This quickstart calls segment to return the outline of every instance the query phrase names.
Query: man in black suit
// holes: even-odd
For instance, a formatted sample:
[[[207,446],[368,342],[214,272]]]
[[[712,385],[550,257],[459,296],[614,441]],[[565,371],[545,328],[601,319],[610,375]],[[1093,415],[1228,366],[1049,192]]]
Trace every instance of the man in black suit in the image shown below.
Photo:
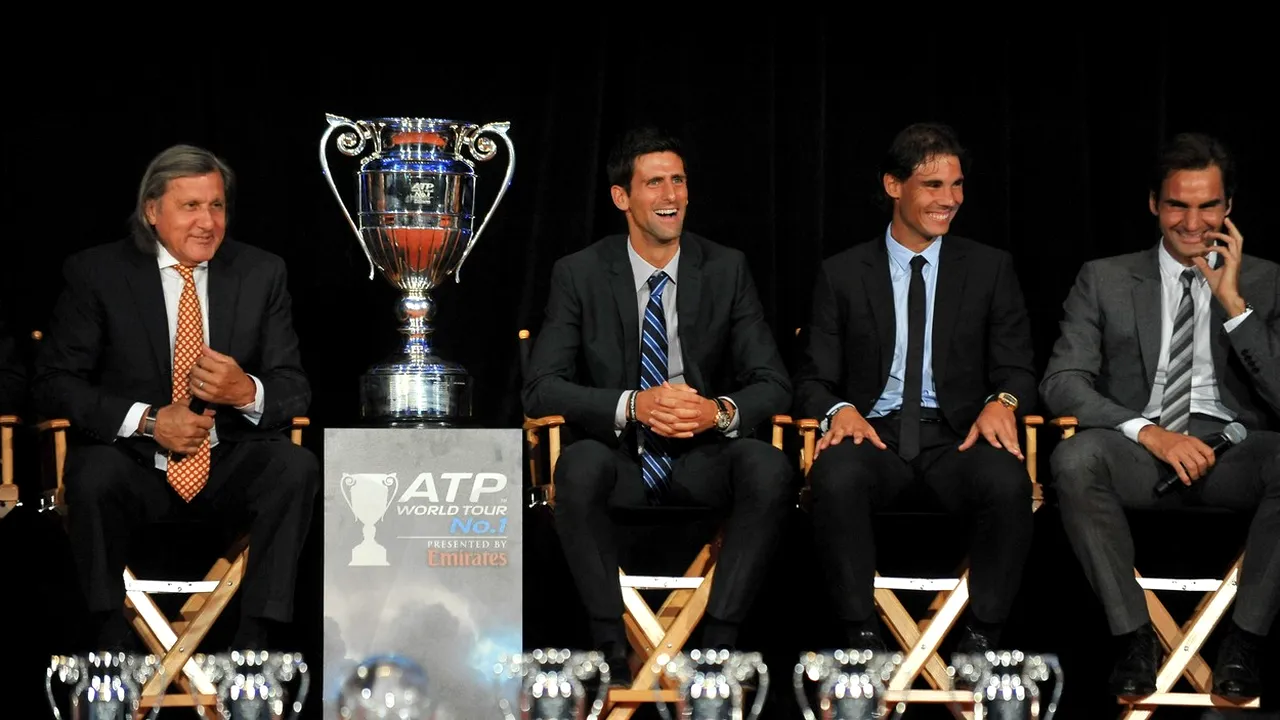
[[[628,134],[612,152],[608,167],[612,199],[627,219],[628,235],[612,235],[555,263],[543,325],[533,351],[522,400],[528,416],[562,415],[579,439],[564,449],[556,468],[556,520],[564,551],[590,617],[594,642],[625,672],[626,643],[617,556],[607,506],[696,505],[728,509],[723,542],[703,628],[704,646],[732,646],[763,576],[793,494],[793,473],[784,455],[769,444],[744,436],[790,405],[790,383],[763,312],[743,253],[682,230],[689,196],[683,156],[677,141],[646,130]]]
[[[124,647],[131,633],[123,618],[124,589],[122,575],[131,539],[145,522],[200,515],[249,525],[250,549],[241,601],[243,612],[233,645],[240,648],[267,648],[276,625],[291,621],[297,562],[309,525],[321,477],[315,455],[289,442],[282,431],[307,410],[312,392],[300,362],[283,260],[269,253],[224,237],[234,188],[233,172],[222,160],[200,147],[174,146],[157,155],[144,171],[129,238],[76,253],[64,263],[65,286],[37,360],[34,395],[42,416],[70,418],[74,434],[64,470],[70,534],[82,586],[98,626],[98,648]],[[189,407],[198,400],[208,407],[199,413]]]
[[[1056,448],[1050,461],[1065,529],[1122,647],[1110,679],[1112,692],[1126,697],[1154,693],[1162,649],[1134,574],[1134,546],[1123,509],[1206,505],[1253,513],[1233,614],[1214,669],[1214,694],[1249,698],[1261,693],[1260,649],[1280,606],[1280,277],[1278,264],[1242,253],[1243,237],[1229,218],[1236,184],[1233,160],[1219,140],[1200,134],[1176,136],[1160,154],[1150,180],[1149,208],[1161,228],[1161,241],[1151,249],[1085,263],[1065,304],[1060,334],[1040,389],[1053,414],[1075,416],[1082,431]],[[1247,427],[1247,437],[1220,458],[1201,438],[1220,432],[1231,421]],[[1153,490],[1162,473],[1177,474],[1176,491],[1161,498]]]
[[[838,613],[852,647],[883,648],[872,601],[876,556],[871,517],[914,486],[927,487],[947,511],[972,516],[974,535],[970,548],[971,603],[958,648],[971,652],[994,648],[1018,587],[1032,531],[1031,489],[1018,438],[1018,420],[1036,401],[1036,383],[1028,318],[1010,254],[947,233],[963,199],[963,149],[950,127],[919,123],[902,130],[890,145],[881,174],[884,196],[893,216],[884,234],[825,260],[816,279],[804,363],[796,378],[796,413],[821,420],[822,433],[810,472],[815,533],[829,569]]]

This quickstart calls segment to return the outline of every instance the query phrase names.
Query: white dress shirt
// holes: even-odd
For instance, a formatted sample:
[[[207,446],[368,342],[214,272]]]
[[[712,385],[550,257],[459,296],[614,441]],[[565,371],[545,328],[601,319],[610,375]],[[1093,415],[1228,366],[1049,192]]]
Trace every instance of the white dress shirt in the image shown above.
[[[157,243],[157,258],[167,314],[169,335],[169,352],[171,367],[177,331],[179,302],[185,281],[176,268],[178,262],[163,245]],[[204,343],[209,343],[208,282],[208,262],[202,262],[194,268],[193,275],[202,317]],[[255,398],[250,404],[236,408],[251,422],[256,424],[260,421],[264,408],[264,386],[256,376],[249,375],[256,387]],[[118,431],[119,437],[131,437],[136,434],[142,418],[149,406],[145,403],[135,402],[126,415]],[[167,453],[156,453],[156,469],[167,470]],[[212,429],[210,437],[211,447],[218,444],[216,429]]]
[[[1191,413],[1209,416],[1229,422],[1235,419],[1234,414],[1221,403],[1212,354],[1211,304],[1216,302],[1207,280],[1196,266],[1191,267],[1196,272],[1191,288],[1194,305],[1193,346],[1191,386]],[[1178,308],[1183,294],[1181,275],[1186,268],[1171,256],[1162,242],[1158,253],[1161,282],[1161,346],[1158,363],[1149,400],[1140,417],[1124,422],[1116,428],[1131,440],[1138,443],[1138,434],[1146,426],[1155,424],[1161,413],[1164,388],[1168,369],[1171,338]],[[1240,315],[1225,322],[1223,328],[1230,334],[1252,311],[1247,310]]]
[[[641,257],[633,248],[628,237],[626,246],[635,287],[639,328],[643,329],[645,311],[650,298],[649,277],[660,271],[666,272],[669,278],[662,294],[662,303],[668,342],[668,363],[667,374],[669,382],[674,385],[684,383],[683,357],[678,329],[679,319],[677,309],[678,273],[680,248],[664,268],[654,267]],[[615,411],[615,432],[620,433],[625,428],[628,401],[631,391],[622,392]],[[731,437],[736,436],[739,422],[736,404],[729,397],[719,397],[733,406],[735,410],[731,423],[725,434]]]

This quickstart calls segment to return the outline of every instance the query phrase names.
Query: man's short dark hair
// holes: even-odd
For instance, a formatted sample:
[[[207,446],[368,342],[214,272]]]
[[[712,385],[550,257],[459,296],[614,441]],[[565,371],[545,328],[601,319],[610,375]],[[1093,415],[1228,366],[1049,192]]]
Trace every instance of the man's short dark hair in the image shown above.
[[[1189,132],[1176,135],[1161,148],[1151,172],[1149,190],[1156,199],[1160,201],[1164,181],[1174,173],[1183,170],[1204,170],[1215,166],[1220,169],[1225,198],[1229,202],[1235,194],[1237,180],[1234,160],[1223,143],[1215,138],[1202,133]]]
[[[686,174],[688,170],[682,144],[679,139],[651,126],[645,126],[628,131],[611,150],[607,165],[607,175],[610,186],[616,185],[622,187],[629,193],[631,180],[634,174],[636,158],[650,153],[671,152],[679,156],[686,165]]]
[[[910,178],[916,167],[933,157],[950,155],[958,158],[962,169],[967,167],[967,150],[962,146],[954,129],[947,125],[935,122],[922,122],[910,125],[899,132],[892,141],[881,162],[880,170],[875,179],[879,190],[877,194],[883,207],[892,208],[892,199],[884,193],[882,177],[887,174],[903,182]]]

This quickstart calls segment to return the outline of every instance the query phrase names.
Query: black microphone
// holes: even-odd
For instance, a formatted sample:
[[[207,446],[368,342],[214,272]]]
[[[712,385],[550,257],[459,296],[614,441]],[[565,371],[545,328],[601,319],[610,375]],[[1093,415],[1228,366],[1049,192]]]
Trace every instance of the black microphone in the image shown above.
[[[1220,457],[1225,451],[1246,438],[1247,434],[1246,428],[1238,422],[1232,422],[1217,433],[1200,439],[1213,450],[1215,457]],[[1171,465],[1162,474],[1161,478],[1154,488],[1154,494],[1158,497],[1162,497],[1171,491],[1182,482]]]
[[[192,396],[188,406],[191,412],[197,414],[202,414],[207,407],[208,403],[204,399]]]

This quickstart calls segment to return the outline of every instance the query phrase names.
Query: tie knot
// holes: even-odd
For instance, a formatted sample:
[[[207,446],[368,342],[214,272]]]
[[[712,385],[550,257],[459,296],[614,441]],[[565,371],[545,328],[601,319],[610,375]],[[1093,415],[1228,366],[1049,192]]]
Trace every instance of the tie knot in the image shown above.
[[[656,296],[660,296],[669,278],[665,271],[659,271],[650,276],[648,283],[652,295]]]
[[[914,272],[921,272],[927,261],[922,255],[916,255],[911,259],[910,264]]]
[[[1182,271],[1180,279],[1183,286],[1189,288],[1196,276],[1196,270],[1192,268],[1189,268]]]
[[[174,266],[186,282],[193,282],[193,268],[183,265],[179,263]]]

